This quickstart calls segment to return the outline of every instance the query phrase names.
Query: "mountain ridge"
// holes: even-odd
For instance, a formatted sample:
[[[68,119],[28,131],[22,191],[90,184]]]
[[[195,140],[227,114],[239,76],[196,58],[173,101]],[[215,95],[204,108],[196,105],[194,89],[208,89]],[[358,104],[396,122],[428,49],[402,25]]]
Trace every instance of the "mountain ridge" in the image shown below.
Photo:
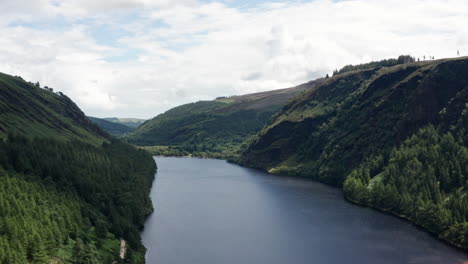
[[[346,199],[404,217],[452,244],[466,250],[468,246],[468,222],[468,212],[466,208],[468,193],[468,147],[468,57],[457,58],[409,63],[388,67],[377,67],[346,72],[335,75],[313,89],[295,98],[273,117],[270,121],[249,143],[235,162],[274,173],[303,176],[344,188]],[[448,162],[443,156],[452,157]]]
[[[134,128],[136,128],[146,121],[146,119],[136,118],[128,118],[110,117],[103,117],[105,118],[100,118],[102,119],[111,122],[128,126]]]
[[[134,131],[124,137],[130,143],[139,145],[156,155],[167,155],[182,156],[189,155],[201,157],[223,158],[235,156],[237,151],[244,140],[258,132],[269,119],[276,112],[294,96],[311,88],[324,80],[319,79],[295,87],[270,91],[237,96],[219,97],[211,101],[201,101],[180,106],[171,109],[147,121]]]
[[[133,127],[128,126],[124,124],[115,122],[107,121],[107,119],[98,118],[94,117],[88,116],[88,120],[89,119],[95,124],[102,129],[112,135],[118,137],[122,136],[130,132],[134,131],[135,128]]]

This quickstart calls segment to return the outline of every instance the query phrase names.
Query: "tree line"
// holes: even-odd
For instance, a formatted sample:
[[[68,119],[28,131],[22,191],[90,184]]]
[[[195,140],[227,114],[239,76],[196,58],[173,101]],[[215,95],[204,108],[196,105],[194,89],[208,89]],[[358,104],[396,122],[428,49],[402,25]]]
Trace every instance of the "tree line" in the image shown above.
[[[144,249],[139,238],[139,230],[143,225],[144,219],[152,210],[149,192],[154,176],[155,163],[147,153],[115,140],[105,143],[101,146],[95,146],[78,141],[63,142],[51,139],[31,139],[23,136],[11,135],[4,141],[0,141],[0,263],[50,263],[52,259],[62,263],[96,263],[111,262],[116,259],[119,251],[119,239],[124,237],[129,243],[129,262],[136,263],[144,263]]]
[[[422,129],[397,148],[393,149],[388,157],[374,156],[364,162],[348,176],[344,184],[344,192],[347,198],[355,202],[388,211],[410,220],[436,234],[441,238],[468,250],[468,148],[466,144],[466,134],[462,128],[455,135],[450,132],[444,133],[437,130],[431,125]]]

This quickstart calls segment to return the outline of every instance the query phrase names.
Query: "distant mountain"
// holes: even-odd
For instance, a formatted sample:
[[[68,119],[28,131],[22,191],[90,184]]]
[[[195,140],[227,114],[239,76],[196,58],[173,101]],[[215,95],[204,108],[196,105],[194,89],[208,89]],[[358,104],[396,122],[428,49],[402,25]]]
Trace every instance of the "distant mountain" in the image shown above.
[[[147,121],[134,131],[128,134],[125,138],[131,143],[142,146],[153,146],[145,148],[158,155],[191,155],[205,157],[232,157],[245,140],[258,132],[278,110],[293,97],[314,87],[323,80],[319,79],[297,87],[238,96],[220,97],[212,101],[201,101],[176,107]]]
[[[373,63],[356,67],[351,66],[293,99],[251,140],[237,161],[242,165],[266,170],[270,172],[309,177],[332,185],[343,186],[346,197],[351,201],[370,206],[401,216],[421,226],[445,240],[464,249],[468,248],[468,61],[466,57],[462,58],[419,62],[404,61],[400,64],[388,67],[388,61]]]
[[[149,154],[117,140],[91,122],[71,99],[61,93],[54,93],[50,88],[41,88],[20,78],[0,73],[0,263],[104,263],[123,262],[119,257],[121,238],[126,240],[128,247],[125,263],[144,263],[144,250],[139,233],[146,216],[153,210],[149,194],[155,171],[155,162]]]
[[[91,121],[102,129],[113,135],[118,137],[126,134],[135,130],[135,128],[133,127],[128,126],[124,124],[115,122],[107,121],[107,119],[98,118],[92,117],[88,117]]]
[[[120,124],[125,125],[129,127],[135,128],[139,127],[142,123],[146,121],[145,119],[131,118],[122,118],[113,117],[109,118],[101,118],[107,121]]]

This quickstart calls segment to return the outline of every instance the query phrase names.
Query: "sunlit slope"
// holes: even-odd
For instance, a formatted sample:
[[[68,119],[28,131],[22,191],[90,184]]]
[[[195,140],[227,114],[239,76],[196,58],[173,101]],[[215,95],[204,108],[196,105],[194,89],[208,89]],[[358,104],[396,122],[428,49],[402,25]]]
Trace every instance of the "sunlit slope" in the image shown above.
[[[343,73],[328,79],[314,89],[295,98],[280,111],[262,130],[256,137],[245,152],[241,160],[244,164],[274,171],[287,171],[320,179],[335,184],[341,184],[349,172],[361,161],[371,154],[389,150],[427,124],[440,125],[447,129],[458,120],[464,112],[468,82],[468,58],[443,60],[406,64],[390,67],[380,67]],[[458,101],[457,107],[453,106]]]
[[[345,195],[351,201],[383,210],[410,220],[441,238],[461,248],[468,249],[468,57],[402,64],[397,66],[366,68],[337,74],[312,90],[297,97],[284,107],[251,141],[237,162],[241,164],[274,172],[308,177],[338,186],[343,186]]]
[[[228,157],[234,155],[234,153],[245,140],[258,132],[268,121],[271,117],[293,97],[316,86],[321,80],[317,80],[297,87],[239,96],[221,97],[211,101],[201,101],[176,107],[143,123],[139,128],[126,137],[130,143],[143,146],[162,146],[148,149],[158,154],[177,155],[188,155],[218,157]]]

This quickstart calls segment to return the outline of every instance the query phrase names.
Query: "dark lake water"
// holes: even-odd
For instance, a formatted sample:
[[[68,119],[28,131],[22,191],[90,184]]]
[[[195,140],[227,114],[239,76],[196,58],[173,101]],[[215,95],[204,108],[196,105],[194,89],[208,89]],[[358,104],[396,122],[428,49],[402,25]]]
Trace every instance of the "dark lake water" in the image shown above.
[[[329,263],[333,264],[354,263],[358,264],[395,263],[447,264],[468,262],[467,255],[446,245],[408,223],[395,217],[347,203],[343,198],[342,192],[338,189],[308,180],[275,176],[255,170],[245,168],[222,161],[190,158],[157,158],[158,171],[151,195],[155,208],[155,213],[148,219],[142,235],[144,244],[148,249],[146,259],[149,264],[317,264]]]

